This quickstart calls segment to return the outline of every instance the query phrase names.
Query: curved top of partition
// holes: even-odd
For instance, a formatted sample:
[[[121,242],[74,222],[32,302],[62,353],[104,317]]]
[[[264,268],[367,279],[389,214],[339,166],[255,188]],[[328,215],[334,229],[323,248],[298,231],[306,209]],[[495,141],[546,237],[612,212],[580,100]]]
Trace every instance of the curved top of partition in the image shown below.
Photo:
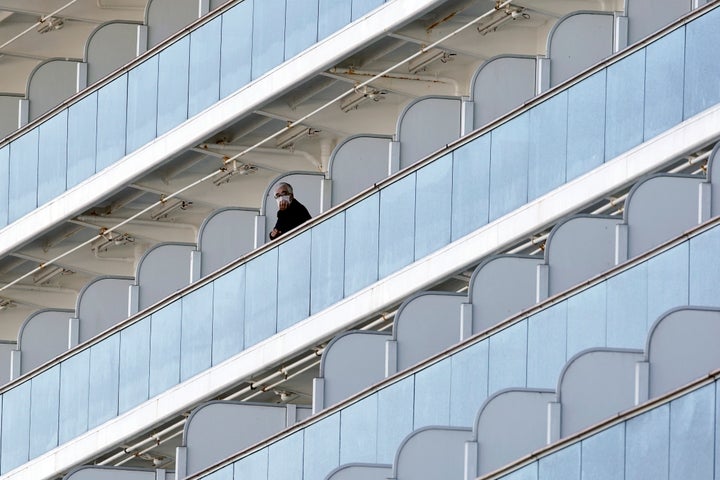
[[[589,10],[579,10],[567,14],[559,18],[557,22],[555,22],[548,33],[546,47],[547,57],[550,58],[552,57],[551,46],[554,36],[557,30],[563,22],[574,16],[581,15],[614,16],[614,13],[610,12],[597,11]]]
[[[333,168],[335,161],[336,156],[341,149],[348,143],[359,138],[378,139],[386,139],[391,142],[393,138],[392,135],[368,134],[355,134],[349,136],[345,138],[335,146],[330,155],[328,163],[328,173],[329,179],[332,179]]]
[[[135,277],[127,276],[102,275],[94,278],[82,287],[78,293],[76,303],[75,313],[78,314],[80,310],[81,304],[84,296],[87,290],[95,284],[101,281],[112,279],[132,281]]]
[[[657,318],[657,319],[650,327],[646,338],[645,355],[645,359],[649,358],[652,340],[653,335],[663,321],[668,318],[679,312],[686,311],[711,312],[720,312],[720,308],[714,307],[696,306],[690,305],[692,306],[682,306],[671,308]]]
[[[720,162],[720,142],[717,142],[712,149],[707,161],[707,167],[706,182],[711,183],[714,175],[720,175],[720,173],[714,173],[714,167],[716,162]]]
[[[324,376],[325,365],[327,357],[324,353],[330,351],[336,343],[342,340],[342,338],[350,335],[354,335],[359,333],[365,335],[374,335],[387,337],[391,337],[391,334],[384,332],[375,331],[353,330],[349,330],[341,333],[332,338],[325,347],[322,355],[321,356],[319,368],[319,375],[320,377]]]
[[[396,131],[395,135],[398,140],[400,136],[404,118],[412,108],[421,102],[429,100],[451,100],[461,102],[463,98],[459,97],[442,95],[430,95],[426,96],[420,97],[413,99],[407,103],[400,113],[397,119],[396,126]]]
[[[414,430],[404,437],[399,444],[395,453],[394,460],[392,468],[393,472],[393,478],[397,478],[397,469],[400,456],[405,446],[417,436],[423,434],[424,432],[441,429],[445,431],[462,432],[467,432],[472,434],[472,429],[467,427],[447,426],[425,426]]]
[[[480,74],[488,65],[497,60],[513,58],[522,59],[533,60],[533,61],[537,60],[537,56],[517,54],[499,54],[501,55],[496,55],[482,62],[480,66],[475,70],[470,81],[470,100],[475,100],[474,95],[475,85]]]
[[[75,312],[73,310],[65,309],[60,309],[45,308],[36,311],[30,314],[23,322],[19,329],[18,334],[18,339],[17,344],[20,349],[21,345],[21,340],[25,329],[31,320],[39,315],[46,313],[66,313],[71,315]]]
[[[542,261],[543,257],[538,255],[514,254],[495,254],[497,255],[492,255],[482,260],[474,269],[469,280],[468,295],[472,292],[477,278],[483,268],[488,264],[499,260],[511,258],[520,259],[524,259]]]
[[[512,387],[508,388],[504,388],[493,393],[487,397],[477,411],[472,427],[473,435],[473,440],[478,440],[478,425],[483,413],[490,403],[494,401],[496,398],[509,393],[518,392],[545,393],[552,394],[557,392],[551,389],[520,388],[515,388]]]
[[[230,211],[241,211],[251,213],[259,214],[259,210],[250,208],[242,207],[224,207],[214,210],[203,219],[203,221],[198,229],[197,243],[199,249],[201,242],[204,230],[214,217],[225,212]]]
[[[90,44],[94,36],[102,29],[110,25],[116,24],[142,26],[144,22],[138,22],[118,20],[112,20],[103,23],[97,26],[89,35],[85,43],[83,50],[83,61],[87,62]]]
[[[644,176],[632,185],[632,186],[628,192],[625,202],[625,207],[623,213],[623,222],[627,224],[629,212],[632,206],[632,197],[641,189],[642,189],[646,182],[656,179],[691,179],[699,182],[702,180],[697,175],[666,173],[656,173]]]
[[[26,90],[25,99],[29,95],[30,87],[35,75],[37,74],[40,69],[51,63],[57,62],[78,63],[82,63],[82,59],[63,58],[58,57],[46,59],[41,62],[34,67],[28,75],[26,83]],[[53,111],[55,107],[54,107],[49,111]]]
[[[440,291],[423,291],[421,292],[416,292],[405,299],[398,308],[395,316],[395,320],[392,331],[392,337],[395,341],[397,338],[397,327],[398,321],[402,316],[403,312],[408,306],[410,304],[419,298],[427,296],[441,296],[463,298],[467,298],[468,294]]]
[[[549,233],[546,242],[546,247],[543,252],[544,264],[550,264],[550,250],[547,246],[551,244],[554,237],[563,226],[572,221],[580,219],[589,219],[612,220],[619,221],[622,219],[618,216],[597,214],[582,213],[580,214],[570,215],[558,221],[553,227]]]

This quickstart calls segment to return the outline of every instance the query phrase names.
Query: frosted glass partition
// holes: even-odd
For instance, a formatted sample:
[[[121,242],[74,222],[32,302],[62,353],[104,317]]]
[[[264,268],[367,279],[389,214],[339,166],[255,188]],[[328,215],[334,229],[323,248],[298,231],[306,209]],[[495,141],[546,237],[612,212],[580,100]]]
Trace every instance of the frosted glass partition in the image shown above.
[[[0,155],[0,171],[9,170],[9,175],[0,175],[0,193],[10,188],[10,195],[0,195],[0,228],[16,220],[163,134],[307,48],[383,4],[386,0],[334,0],[319,10],[318,0],[244,0],[222,14],[178,39],[111,82],[70,105],[9,144],[10,160]]]
[[[60,442],[96,426],[221,361],[348,296],[509,211],[511,205],[518,205],[557,185],[591,169],[605,158],[578,145],[598,132],[601,146],[614,137],[626,147],[626,134],[605,136],[596,119],[606,116],[605,93],[606,70],[626,71],[622,61],[636,67],[636,58],[648,50],[663,48],[667,51],[705,50],[704,69],[720,65],[720,52],[710,40],[720,35],[720,9],[715,9],[664,38],[623,59],[500,126],[394,182],[296,236],[255,257],[145,317],[136,319],[149,329],[149,345],[143,338],[140,358],[127,359],[127,344],[135,335],[121,331],[90,347],[89,367],[76,358],[83,350],[60,363],[60,410],[69,409],[62,403],[90,385],[90,417],[77,418],[84,410],[60,417]],[[705,257],[689,256],[708,276],[690,276],[691,291],[687,287],[688,268],[655,259],[582,295],[590,298],[565,302],[537,316],[549,316],[542,324],[556,328],[558,332],[535,331],[534,321],[514,327],[475,348],[484,349],[496,368],[477,388],[484,392],[512,386],[551,387],[547,382],[572,354],[589,346],[642,348],[647,326],[667,307],[687,304],[687,294],[694,305],[713,304],[714,285],[720,285],[720,264],[708,269],[717,256],[709,253]],[[397,399],[404,409],[391,413],[377,412],[392,439],[378,437],[378,441],[396,445],[409,429],[442,420],[436,417],[436,403],[454,407],[444,414],[453,425],[469,425],[475,410],[459,410],[468,395],[454,394],[425,406],[425,413],[403,420],[413,405]],[[541,161],[542,150],[529,145],[531,140],[567,145],[567,161],[550,176],[538,171],[533,179],[527,163]],[[720,85],[697,78],[697,82],[676,82],[676,77],[646,61],[646,76],[669,79],[663,91],[701,91],[720,103]],[[573,129],[543,130],[550,138],[539,138],[532,132],[536,110],[542,116],[574,118]],[[0,454],[16,442],[15,435],[27,435],[31,425],[8,419],[16,428],[2,431]],[[444,364],[449,374],[443,378],[469,379],[477,370],[477,361],[462,364],[463,373],[451,372],[454,361]],[[564,319],[564,311],[579,310],[582,317],[608,323],[579,326]],[[548,357],[529,364],[549,367],[535,373],[525,371],[524,354]],[[573,98],[580,99],[580,94],[600,96],[582,105],[595,107],[590,113],[573,106]],[[642,268],[666,268],[673,273],[650,277]],[[685,114],[672,117],[675,124],[691,114],[690,103],[685,103]],[[383,457],[372,461],[390,463],[392,455],[383,447]],[[645,93],[644,105],[652,105],[662,100]],[[127,365],[133,375],[120,374],[119,364],[143,361]],[[643,115],[643,108],[622,112],[622,116]],[[459,386],[466,393],[475,388],[472,381]],[[510,131],[524,132],[525,138],[511,138]],[[11,174],[15,163],[11,144],[9,159]],[[632,323],[623,320],[626,311],[634,312]],[[13,399],[18,385],[2,394]],[[683,49],[667,47],[669,41],[682,43]],[[700,67],[685,60],[686,72]],[[22,462],[28,459],[27,452],[14,453]],[[0,458],[0,474],[10,464]],[[41,381],[46,371],[25,382]],[[212,330],[201,333],[200,325],[212,325]],[[567,328],[567,344],[558,340]],[[67,368],[80,374],[75,377],[64,374]],[[557,349],[540,348],[557,341]],[[607,118],[607,124],[626,120]],[[614,96],[608,83],[607,99]],[[686,37],[697,39],[685,45]],[[689,30],[707,33],[690,35]],[[674,259],[669,253],[661,259]],[[645,296],[647,303],[636,301]]]

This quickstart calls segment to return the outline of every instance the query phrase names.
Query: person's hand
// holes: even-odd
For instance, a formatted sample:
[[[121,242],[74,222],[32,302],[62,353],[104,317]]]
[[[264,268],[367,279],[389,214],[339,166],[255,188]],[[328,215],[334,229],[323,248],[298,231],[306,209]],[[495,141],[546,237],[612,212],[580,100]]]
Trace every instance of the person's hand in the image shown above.
[[[272,228],[274,229],[270,232],[270,235],[271,239],[274,239],[282,233],[276,228]]]
[[[288,197],[281,197],[278,201],[278,206],[279,210],[284,210],[288,207],[290,202]]]

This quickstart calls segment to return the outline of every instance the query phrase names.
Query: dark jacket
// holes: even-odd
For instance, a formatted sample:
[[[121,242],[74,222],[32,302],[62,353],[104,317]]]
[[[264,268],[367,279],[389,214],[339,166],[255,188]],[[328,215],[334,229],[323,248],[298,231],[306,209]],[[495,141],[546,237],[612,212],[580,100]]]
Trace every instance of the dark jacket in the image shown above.
[[[293,199],[285,210],[278,210],[277,215],[277,221],[274,228],[278,230],[279,233],[274,237],[270,233],[270,240],[274,239],[300,225],[311,218],[311,216],[305,206],[301,204],[298,200],[293,198]]]

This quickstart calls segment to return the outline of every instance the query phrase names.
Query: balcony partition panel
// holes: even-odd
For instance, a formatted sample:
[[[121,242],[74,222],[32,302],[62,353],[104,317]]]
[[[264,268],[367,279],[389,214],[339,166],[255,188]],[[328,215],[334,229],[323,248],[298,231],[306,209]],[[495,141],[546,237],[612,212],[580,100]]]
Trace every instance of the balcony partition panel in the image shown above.
[[[247,348],[274,334],[276,330],[276,325],[278,277],[277,267],[278,263],[278,250],[275,248],[263,255],[248,262],[246,268],[246,283],[244,312],[245,322],[245,334],[244,343]],[[299,251],[295,255],[301,255]]]
[[[67,190],[67,164],[68,112],[64,110],[38,127],[38,180],[37,205],[43,205]]]
[[[150,336],[151,318],[148,317],[124,330],[120,334],[119,367],[119,374],[118,411],[122,413],[148,399],[149,395],[150,360]]]
[[[686,28],[686,41],[684,71],[685,75],[684,84],[684,113],[683,118],[688,118],[717,103],[720,98],[720,82],[707,80],[720,78],[720,64],[717,60],[718,55],[717,47],[720,43],[720,30],[717,26],[720,21],[720,12],[717,8],[688,24]],[[669,49],[666,53],[673,51]]]
[[[288,59],[299,53],[314,44],[318,37],[318,26],[319,12],[318,5],[320,0],[289,0],[287,3],[287,8],[285,20],[286,38],[284,58]]]
[[[184,381],[209,368],[212,364],[213,318],[213,312],[214,284],[210,283],[182,298],[181,327],[181,345],[180,380]]]
[[[165,133],[181,123],[188,118],[190,55],[190,37],[183,37],[158,54],[158,107],[157,130],[158,135]]]
[[[119,376],[120,334],[116,333],[103,342],[93,345],[90,349],[90,379],[88,421],[89,428],[95,427],[112,418],[118,414],[119,388]]]
[[[212,310],[212,364],[216,365],[244,349],[244,327],[245,323],[244,312],[245,276],[245,268],[240,266],[214,282]]]
[[[645,49],[643,49],[608,67],[607,72],[606,100],[607,104],[606,113],[605,159],[609,160],[643,142],[644,97],[645,69]]]
[[[253,18],[254,0],[246,0],[223,14],[221,39],[220,94],[223,98],[251,81],[251,61],[253,53]]]
[[[36,206],[37,197],[38,147],[38,129],[37,127],[10,145],[9,166],[9,175],[5,181],[9,181],[9,222],[14,221],[33,210]]]
[[[346,226],[345,221],[345,212],[342,212],[328,219],[312,230],[311,264],[310,269],[311,278],[310,285],[311,300],[310,313],[316,313],[333,304],[343,298],[345,265],[344,251]]]
[[[307,231],[278,246],[278,255],[277,312],[277,322],[276,331],[281,331],[309,316],[310,310],[311,262],[311,255],[298,255],[298,252],[311,252],[311,231]]]
[[[144,145],[156,137],[157,115],[158,75],[158,55],[155,55],[128,73],[127,106],[127,122],[126,143],[128,152],[133,151]]]
[[[605,158],[604,154],[606,87],[606,70],[602,70],[589,77],[568,89],[568,105],[567,120],[568,130],[567,153],[568,162],[566,170],[566,180],[571,180],[601,165]]]
[[[59,443],[61,444],[87,431],[88,427],[89,394],[90,382],[90,350],[84,350],[61,364],[60,379],[59,422]]]
[[[125,135],[128,111],[127,98],[128,93],[127,74],[120,76],[98,91],[97,140],[96,165],[96,172],[112,164],[125,155],[126,151]]]
[[[343,26],[350,23],[352,15],[352,0],[319,0],[318,40],[324,39],[333,32],[340,29]]]
[[[568,121],[567,117],[568,107],[568,92],[564,91],[530,111],[529,125],[530,131],[530,145],[528,165],[528,198],[537,198],[566,182],[567,176]]]
[[[150,342],[151,346],[150,359],[150,396],[154,396],[177,384],[180,378],[181,336],[181,302],[174,302],[166,308],[152,314],[151,319],[151,327]]]
[[[367,13],[383,4],[383,0],[352,0],[352,20],[354,21],[358,19]]]
[[[418,171],[417,176],[415,220],[416,229],[415,236],[414,253],[415,259],[419,259],[451,242],[451,227],[452,219],[451,212],[453,172],[452,167],[452,154],[448,154]]]
[[[58,364],[43,374],[33,379],[31,383],[31,396],[32,400],[29,406],[30,410],[30,433],[29,458],[35,457],[54,447],[58,441],[58,433],[59,411],[57,407],[59,402],[60,380],[60,366]]]
[[[490,154],[491,134],[486,134],[453,151],[452,210],[451,214],[452,224],[452,240],[456,240],[488,223],[489,217]]]
[[[2,408],[2,420],[0,424],[3,438],[12,438],[12,442],[4,441],[0,450],[0,467],[3,471],[7,471],[27,461],[29,457],[30,427],[30,411],[29,407],[31,400],[31,381],[27,381],[3,395],[1,404]]]
[[[379,244],[379,263],[378,268],[380,279],[411,263],[414,258],[415,214],[415,202],[416,174],[412,174],[388,186],[380,192]]]
[[[529,113],[526,112],[502,125],[492,131],[491,148],[489,199],[489,217],[490,221],[494,220],[525,204],[528,200],[527,193],[528,175],[529,139]]]
[[[253,11],[253,18],[252,79],[256,79],[274,67],[280,64],[284,60],[285,15],[286,0],[266,0],[254,2]]]
[[[682,90],[674,87],[683,84],[684,78],[683,70],[677,66],[684,64],[685,36],[682,29],[670,33],[647,47],[646,52],[646,58],[645,95],[646,99],[644,113],[644,138],[651,138],[680,122],[683,117],[683,97]]]
[[[66,173],[67,179],[67,188],[71,188],[93,175],[96,171],[96,154],[98,103],[98,92],[91,94],[72,105],[68,109],[67,148],[67,156],[68,160]]]
[[[190,35],[189,88],[189,116],[195,115],[218,101],[220,92],[220,75],[222,18],[218,17],[206,24],[200,29],[193,31]]]
[[[344,296],[349,296],[366,286],[371,284],[378,279],[379,250],[379,215],[380,195],[376,193],[362,201],[348,208],[345,213],[345,247]]]

